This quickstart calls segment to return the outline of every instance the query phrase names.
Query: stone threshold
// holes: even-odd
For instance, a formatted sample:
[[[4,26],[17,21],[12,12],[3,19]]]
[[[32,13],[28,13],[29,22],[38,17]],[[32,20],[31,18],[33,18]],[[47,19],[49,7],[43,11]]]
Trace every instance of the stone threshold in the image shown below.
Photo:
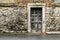
[[[57,32],[45,32],[48,34],[60,34],[60,31],[55,31]]]

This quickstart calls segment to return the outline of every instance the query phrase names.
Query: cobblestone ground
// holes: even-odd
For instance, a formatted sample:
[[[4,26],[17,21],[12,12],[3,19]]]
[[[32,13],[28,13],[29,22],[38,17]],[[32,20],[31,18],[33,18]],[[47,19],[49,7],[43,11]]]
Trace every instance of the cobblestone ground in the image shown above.
[[[31,36],[27,35],[29,36],[25,35],[0,35],[0,40],[60,40],[60,35],[52,35],[40,36],[42,35],[38,36],[34,36],[36,35]]]

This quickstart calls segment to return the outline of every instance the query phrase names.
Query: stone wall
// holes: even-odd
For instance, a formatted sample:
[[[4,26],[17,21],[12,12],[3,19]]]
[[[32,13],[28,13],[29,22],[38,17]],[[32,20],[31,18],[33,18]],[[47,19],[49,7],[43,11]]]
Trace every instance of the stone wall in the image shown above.
[[[7,31],[20,31],[20,28],[24,27],[22,28],[27,28],[27,20],[26,11],[26,7],[22,6],[24,7],[20,6],[22,7],[0,7],[0,30]]]
[[[54,7],[56,8],[51,7],[47,7],[46,10],[46,14],[45,15],[46,21],[45,19],[46,23],[46,31],[50,32],[53,31],[60,31],[60,7]]]
[[[55,1],[51,0],[18,0],[18,5],[16,7],[0,7],[0,30],[5,31],[20,31],[21,28],[28,28],[27,24],[28,26],[27,21],[28,23],[27,14],[28,14],[27,11],[27,4],[30,3],[46,3],[45,8],[45,23],[46,31],[50,32],[51,31],[60,31],[60,26],[59,28],[60,24],[60,17],[59,19],[60,15],[60,7],[57,7],[53,8],[54,4],[51,4]],[[9,6],[9,4],[7,5]],[[3,5],[3,4],[2,3],[2,5]]]

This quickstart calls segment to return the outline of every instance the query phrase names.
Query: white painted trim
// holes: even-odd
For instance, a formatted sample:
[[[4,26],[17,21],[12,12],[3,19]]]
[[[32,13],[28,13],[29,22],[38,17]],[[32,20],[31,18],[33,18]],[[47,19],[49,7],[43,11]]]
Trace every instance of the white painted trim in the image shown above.
[[[45,6],[47,4],[43,3],[28,3],[28,6],[35,6],[36,5],[41,6]]]
[[[27,9],[28,15],[28,32],[31,32],[31,28],[30,19],[30,9],[29,5]]]
[[[42,32],[45,32],[45,3],[28,3],[27,8],[28,6],[27,10],[28,14],[28,32],[31,32],[31,28],[30,19],[30,8],[33,7],[41,7],[42,9]]]
[[[45,32],[45,6],[43,6],[42,13],[42,32]]]

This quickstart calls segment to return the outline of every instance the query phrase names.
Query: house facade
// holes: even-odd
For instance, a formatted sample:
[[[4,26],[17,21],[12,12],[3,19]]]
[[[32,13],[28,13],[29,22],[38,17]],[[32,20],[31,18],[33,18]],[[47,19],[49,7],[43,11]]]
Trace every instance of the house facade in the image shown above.
[[[58,0],[3,0],[5,1],[0,0],[0,31],[5,32],[18,32],[22,33],[20,32],[27,33],[35,33],[33,34],[37,33],[35,34],[40,33],[38,34],[42,33],[45,34],[43,33],[52,34],[60,34],[60,1]]]

